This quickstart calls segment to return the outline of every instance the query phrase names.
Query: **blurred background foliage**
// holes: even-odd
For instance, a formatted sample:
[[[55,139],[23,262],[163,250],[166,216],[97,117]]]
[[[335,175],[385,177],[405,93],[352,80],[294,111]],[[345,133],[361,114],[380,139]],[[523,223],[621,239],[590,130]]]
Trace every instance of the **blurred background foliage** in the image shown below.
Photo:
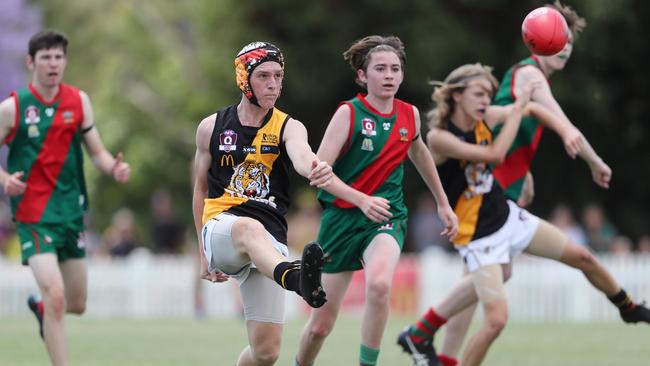
[[[233,57],[244,44],[254,40],[267,40],[279,46],[286,55],[286,76],[283,93],[278,106],[308,126],[312,148],[317,149],[329,118],[340,101],[351,98],[359,90],[341,53],[355,40],[369,34],[397,35],[404,41],[408,55],[405,80],[397,96],[418,106],[424,115],[431,106],[429,81],[442,79],[454,68],[465,63],[481,62],[494,67],[498,78],[515,62],[528,55],[520,36],[520,24],[526,13],[545,2],[529,0],[370,0],[360,1],[326,0],[316,1],[184,0],[129,1],[125,0],[6,0],[9,9],[16,9],[21,32],[3,36],[3,52],[9,49],[4,39],[11,38],[24,56],[27,40],[35,28],[54,28],[65,32],[71,40],[66,81],[87,91],[93,103],[98,127],[111,152],[123,151],[133,170],[132,181],[124,188],[92,169],[87,170],[91,191],[91,205],[98,227],[104,227],[117,207],[128,206],[135,210],[139,223],[147,224],[151,191],[161,187],[171,189],[178,210],[191,223],[190,163],[194,153],[195,129],[199,121],[219,108],[237,102],[240,96],[234,82]],[[580,128],[614,172],[612,186],[608,192],[593,185],[587,166],[581,161],[571,161],[565,154],[559,138],[547,131],[533,168],[538,196],[531,210],[544,216],[556,202],[565,201],[575,208],[594,201],[605,206],[616,225],[629,235],[638,235],[648,230],[650,197],[650,148],[645,140],[649,135],[647,124],[650,72],[646,64],[649,4],[640,0],[567,0],[589,23],[576,44],[574,54],[566,69],[552,78],[553,92],[568,116]],[[404,188],[410,205],[425,187],[409,163]],[[18,28],[5,21],[0,26],[3,32]],[[3,66],[3,74],[21,72],[15,69]],[[298,176],[292,188],[306,184]]]

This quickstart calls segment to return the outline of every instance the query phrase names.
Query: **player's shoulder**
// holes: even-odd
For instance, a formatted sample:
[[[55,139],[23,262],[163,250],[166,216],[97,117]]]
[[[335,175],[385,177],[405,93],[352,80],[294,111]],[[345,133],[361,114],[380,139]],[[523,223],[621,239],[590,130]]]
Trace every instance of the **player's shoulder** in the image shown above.
[[[537,67],[531,64],[524,64],[526,65],[521,65],[517,72],[517,77],[520,77],[528,79],[536,79],[538,78],[545,79],[543,72]]]
[[[344,101],[339,104],[337,108],[332,117],[332,121],[343,121],[347,122],[352,115],[353,111],[355,107],[352,103],[348,101]]]
[[[202,119],[199,124],[197,128],[197,132],[201,133],[202,132],[210,132],[213,130],[214,126],[218,113],[219,112],[216,112]]]
[[[209,147],[213,132],[217,113],[214,113],[202,119],[197,128],[196,137],[197,148],[200,150],[207,150]]]
[[[0,117],[3,124],[7,119],[11,123],[13,123],[13,118],[16,112],[16,103],[13,97],[9,97],[0,102]]]
[[[286,119],[286,123],[284,129],[283,139],[286,141],[287,138],[292,136],[297,133],[307,133],[307,130],[304,124],[300,121],[294,118],[290,117]]]
[[[0,102],[0,109],[1,111],[10,110],[15,110],[16,104],[13,97],[8,97]]]

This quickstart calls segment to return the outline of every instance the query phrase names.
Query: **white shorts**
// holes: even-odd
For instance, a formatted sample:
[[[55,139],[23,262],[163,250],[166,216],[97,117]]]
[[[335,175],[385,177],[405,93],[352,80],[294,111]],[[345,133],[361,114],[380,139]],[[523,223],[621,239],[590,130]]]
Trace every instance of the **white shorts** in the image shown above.
[[[242,217],[231,214],[223,213],[218,215],[205,224],[202,230],[203,251],[208,263],[208,272],[220,271],[233,277],[239,282],[244,308],[245,319],[263,322],[284,323],[284,298],[286,290],[282,289],[274,280],[270,279],[258,272],[248,256],[241,254],[235,249],[231,234],[233,224]],[[276,240],[271,234],[266,232],[276,250],[285,256],[289,255],[287,246]]]
[[[471,242],[463,246],[456,246],[467,267],[468,272],[473,272],[483,266],[495,264],[503,264],[511,262],[513,258],[524,251],[529,245],[538,228],[539,218],[526,210],[517,206],[513,201],[507,201],[510,210],[507,220],[501,228],[492,234]]]

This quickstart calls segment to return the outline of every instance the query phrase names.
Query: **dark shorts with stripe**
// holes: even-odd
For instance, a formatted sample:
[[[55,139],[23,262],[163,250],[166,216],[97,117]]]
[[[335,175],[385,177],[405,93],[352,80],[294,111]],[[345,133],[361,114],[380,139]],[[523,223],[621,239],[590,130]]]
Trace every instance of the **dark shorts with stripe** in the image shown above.
[[[17,230],[21,246],[22,258],[22,262],[24,265],[28,264],[28,259],[34,255],[44,253],[54,253],[57,257],[59,262],[74,258],[85,258],[85,247],[80,237],[84,230],[83,218],[81,218],[62,223],[26,223],[16,222]]]
[[[366,217],[359,208],[345,209],[329,206],[323,212],[318,238],[318,242],[329,257],[323,268],[324,273],[335,273],[359,270],[363,268],[362,262],[363,254],[376,235],[383,234],[389,234],[394,238],[401,249],[403,248],[404,239],[407,231],[407,210],[391,211],[393,215],[390,221],[381,224],[373,222]]]

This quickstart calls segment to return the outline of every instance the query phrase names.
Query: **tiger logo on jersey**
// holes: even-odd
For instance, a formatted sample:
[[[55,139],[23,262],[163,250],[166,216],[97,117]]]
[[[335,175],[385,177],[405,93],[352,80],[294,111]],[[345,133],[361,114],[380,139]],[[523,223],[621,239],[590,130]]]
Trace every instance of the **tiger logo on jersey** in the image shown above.
[[[467,183],[467,188],[464,194],[468,199],[478,195],[486,194],[491,191],[494,178],[486,163],[476,163],[474,164],[468,164],[465,168],[465,175]]]
[[[240,194],[248,197],[265,198],[269,192],[269,183],[268,168],[262,163],[251,161],[245,161],[233,168],[235,171],[231,179],[229,189]]]

